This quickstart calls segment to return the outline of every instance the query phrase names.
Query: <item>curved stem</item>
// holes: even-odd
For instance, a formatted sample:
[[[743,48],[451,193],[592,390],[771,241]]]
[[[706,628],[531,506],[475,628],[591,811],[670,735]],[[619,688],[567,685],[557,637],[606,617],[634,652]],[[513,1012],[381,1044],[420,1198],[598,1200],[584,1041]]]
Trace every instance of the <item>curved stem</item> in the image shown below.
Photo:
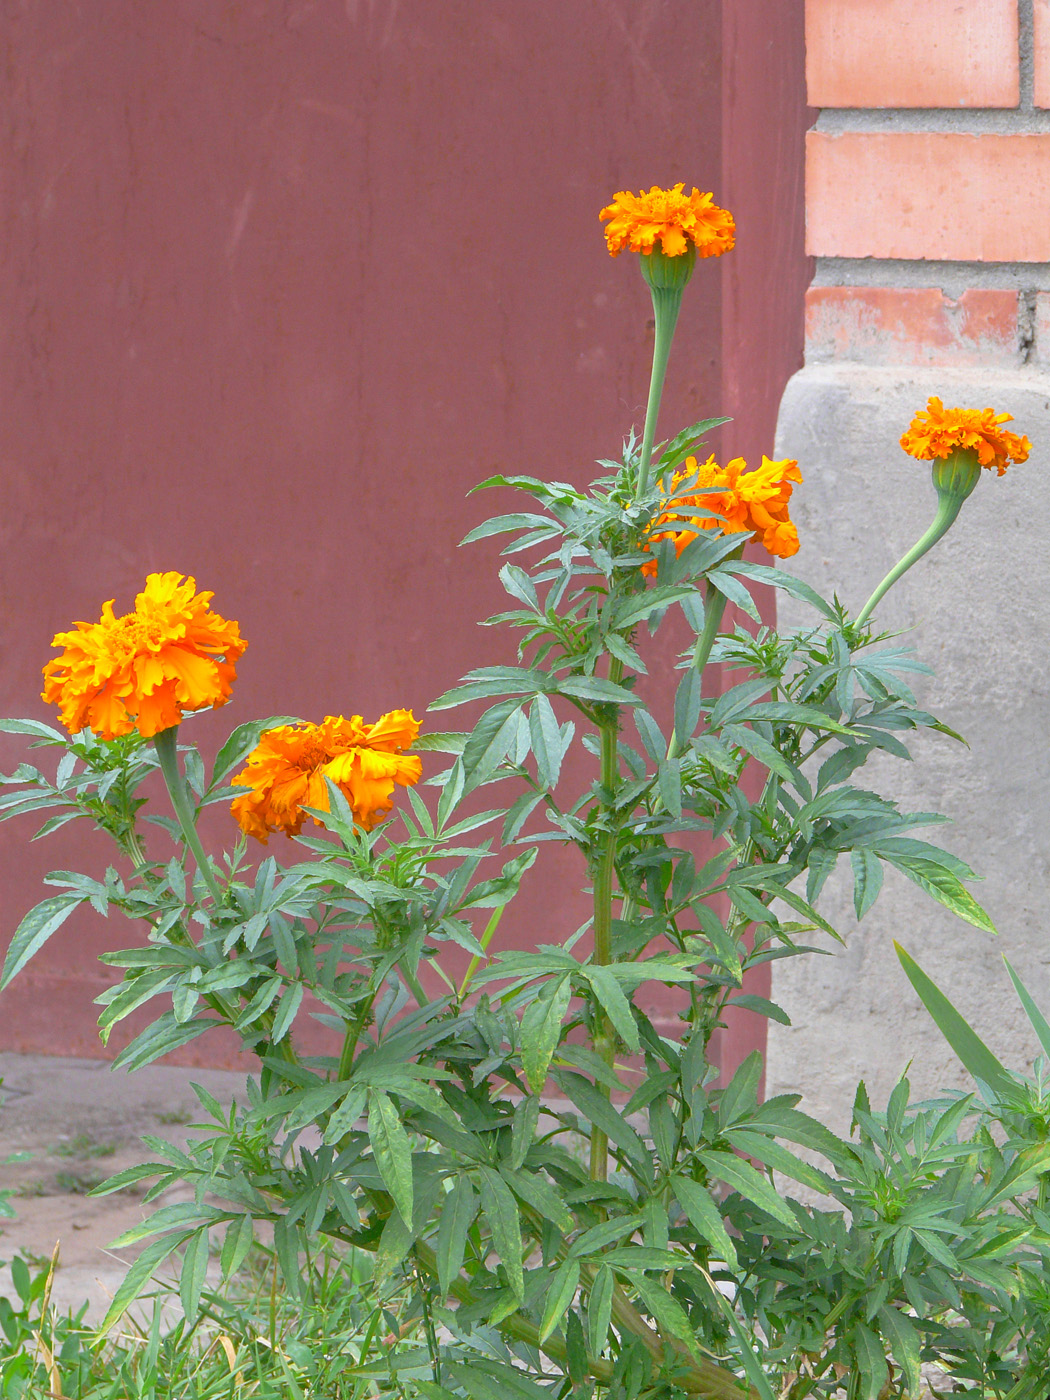
[[[639,468],[638,495],[643,495],[648,488],[651,458],[664,382],[670,351],[682,299],[682,288],[667,288],[651,287],[655,321],[654,351]]]
[[[857,627],[866,622],[874,608],[893,584],[915,563],[935,545],[951,526],[961,509],[962,499],[952,498],[947,493],[939,497],[937,512],[930,527],[885,577],[873,592],[856,619]]]
[[[175,813],[188,848],[192,853],[202,877],[216,903],[222,903],[222,893],[203,849],[195,824],[193,808],[185,781],[179,771],[177,756],[177,726],[173,726],[155,735],[154,741],[159,763]]]

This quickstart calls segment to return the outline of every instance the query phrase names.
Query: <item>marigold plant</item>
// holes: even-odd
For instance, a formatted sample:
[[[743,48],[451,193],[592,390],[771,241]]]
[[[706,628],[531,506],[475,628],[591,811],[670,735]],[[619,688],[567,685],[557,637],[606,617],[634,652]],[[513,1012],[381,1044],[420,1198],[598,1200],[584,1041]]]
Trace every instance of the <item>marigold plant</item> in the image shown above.
[[[789,507],[803,476],[794,460],[718,463],[706,439],[724,420],[710,417],[660,441],[655,432],[674,327],[696,259],[732,247],[732,217],[681,186],[618,197],[604,210],[611,252],[632,248],[654,301],[656,332],[645,425],[585,488],[522,474],[483,483],[524,492],[528,507],[478,525],[467,540],[505,538],[505,610],[487,622],[517,632],[517,659],[475,669],[428,707],[437,714],[477,706],[461,729],[423,732],[408,708],[378,719],[269,717],[240,723],[208,765],[191,741],[190,712],[226,702],[243,641],[181,574],[152,575],[133,612],[59,635],[45,690],[74,736],[33,719],[0,722],[60,759],[1,779],[0,818],[43,812],[46,832],[87,817],[114,838],[117,862],[98,877],[61,869],[13,935],[2,974],[5,986],[76,911],[127,915],[139,936],[102,960],[119,974],[99,999],[102,1038],[142,1010],[115,1063],[135,1069],[218,1029],[257,1065],[242,1101],[228,1108],[198,1090],[209,1124],[99,1189],[143,1188],[167,1203],[115,1243],[142,1249],[114,1296],[105,1325],[116,1324],[155,1271],[176,1262],[185,1317],[201,1316],[214,1267],[229,1280],[261,1237],[280,1287],[294,1300],[319,1234],[350,1259],[364,1299],[359,1337],[340,1359],[340,1394],[396,1400],[897,1400],[919,1396],[925,1364],[937,1365],[973,1394],[1032,1400],[1045,1394],[1050,1344],[1045,1092],[1017,1083],[947,1017],[988,1096],[913,1107],[903,1078],[883,1110],[859,1086],[848,1138],[801,1112],[796,1094],[763,1100],[758,1052],[724,1076],[717,1045],[728,1016],[788,1017],[753,981],[772,961],[809,954],[815,936],[838,937],[822,898],[835,867],[851,878],[856,919],[871,909],[888,868],[975,928],[993,930],[964,862],[916,833],[939,818],[907,811],[854,777],[869,759],[904,759],[915,735],[955,736],[917,701],[910,679],[928,668],[868,621],[876,602],[948,529],[987,465],[1027,455],[1028,441],[1000,431],[1006,415],[929,407],[905,443],[932,461],[934,521],[856,616],[785,570],[743,557],[751,540],[780,560],[800,549]],[[557,871],[578,870],[567,892],[548,873],[541,914],[500,946],[500,923],[544,842],[567,848]],[[780,634],[759,610],[772,587],[810,608],[809,625]],[[232,803],[229,846],[206,850],[197,826],[203,809]],[[178,820],[146,811],[148,781],[160,766]],[[671,616],[684,646],[672,671],[651,639]],[[271,832],[287,833],[279,853],[259,853]],[[747,625],[725,624],[730,600]],[[591,908],[579,927],[580,886]]]

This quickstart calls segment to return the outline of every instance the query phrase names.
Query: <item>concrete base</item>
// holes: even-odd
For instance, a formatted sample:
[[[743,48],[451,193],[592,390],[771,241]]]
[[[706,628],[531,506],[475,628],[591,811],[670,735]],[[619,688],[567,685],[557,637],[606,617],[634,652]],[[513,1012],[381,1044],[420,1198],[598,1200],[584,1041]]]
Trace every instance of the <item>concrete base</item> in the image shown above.
[[[846,858],[825,892],[821,908],[847,940],[831,957],[798,959],[775,964],[773,995],[793,1019],[791,1028],[770,1024],[767,1093],[803,1090],[806,1109],[844,1129],[858,1079],[863,1078],[878,1105],[907,1065],[916,1095],[970,1083],[905,979],[891,945],[897,938],[938,983],[1008,1067],[1029,1067],[1038,1048],[1009,983],[1000,955],[1007,954],[1039,1003],[1050,1013],[1050,941],[1045,910],[1050,852],[1050,565],[1044,509],[1050,428],[1050,375],[1029,369],[986,371],[828,365],[808,367],[791,379],[781,404],[776,456],[798,458],[805,481],[791,503],[803,547],[787,567],[829,597],[836,591],[855,611],[932,519],[935,502],[928,466],[903,454],[897,442],[915,412],[935,393],[947,404],[1010,411],[1034,445],[1031,461],[1000,478],[986,472],[949,535],[890,591],[876,613],[882,628],[901,632],[936,675],[915,678],[921,703],[968,738],[970,749],[934,733],[911,744],[915,763],[878,759],[853,780],[898,800],[904,810],[935,810],[951,816],[954,826],[930,829],[929,838],[957,853],[985,878],[972,889],[998,926],[999,938],[979,932],[942,909],[908,881],[888,870],[881,898],[858,927]],[[813,613],[779,594],[781,626],[812,625]]]

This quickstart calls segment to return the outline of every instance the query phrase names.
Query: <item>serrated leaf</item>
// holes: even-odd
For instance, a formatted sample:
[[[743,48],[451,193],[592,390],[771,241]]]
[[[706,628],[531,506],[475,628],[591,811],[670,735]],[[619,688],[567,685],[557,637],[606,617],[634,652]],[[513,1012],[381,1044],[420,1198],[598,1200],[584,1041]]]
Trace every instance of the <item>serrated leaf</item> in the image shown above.
[[[725,597],[757,622],[761,623],[761,616],[749,590],[733,575],[721,569],[715,569],[706,574],[707,580]]]
[[[147,1245],[132,1263],[117,1289],[100,1328],[101,1333],[108,1332],[136,1300],[150,1281],[156,1269],[177,1250],[192,1232],[184,1232],[162,1237]]]
[[[520,1038],[522,1066],[531,1089],[536,1094],[542,1093],[550,1064],[561,1037],[563,1022],[571,997],[570,976],[566,973],[549,981],[538,998],[528,1006],[522,1018]]]
[[[1050,1026],[1005,955],[1004,962],[1016,993],[1035,1032],[1045,1055],[1050,1057]]]
[[[682,1175],[673,1175],[670,1184],[692,1226],[715,1251],[718,1258],[733,1268],[737,1268],[737,1257],[734,1245],[726,1230],[722,1216],[714,1200],[703,1186]]]
[[[209,1233],[207,1227],[203,1227],[189,1242],[183,1259],[180,1277],[180,1299],[185,1317],[191,1324],[197,1317],[209,1260]]]
[[[555,1329],[574,1300],[580,1277],[580,1265],[576,1259],[568,1259],[556,1270],[548,1291],[539,1331],[538,1344],[542,1345]]]
[[[701,704],[702,676],[695,667],[690,667],[684,674],[676,693],[674,712],[675,737],[678,743],[685,746],[694,733],[700,716]]]
[[[880,1329],[893,1358],[904,1374],[908,1391],[917,1392],[921,1381],[920,1362],[921,1339],[912,1321],[896,1307],[884,1306],[878,1310]]]
[[[704,1166],[713,1177],[723,1181],[747,1200],[792,1229],[798,1229],[798,1223],[789,1207],[766,1178],[753,1167],[734,1154],[715,1149],[701,1151],[696,1154]]]
[[[368,1095],[368,1133],[378,1171],[404,1222],[411,1222],[413,1218],[413,1190],[412,1153],[410,1141],[401,1123],[400,1115],[389,1097],[383,1091],[371,1089]]]
[[[253,1217],[246,1213],[229,1222],[220,1255],[220,1264],[223,1280],[227,1280],[239,1271],[251,1248],[254,1236]]]
[[[851,1336],[854,1351],[860,1371],[861,1384],[857,1391],[858,1400],[877,1400],[888,1380],[889,1373],[884,1353],[877,1336],[865,1325],[859,1322],[854,1324]]]
[[[478,1199],[466,1175],[460,1175],[444,1200],[435,1245],[439,1286],[442,1294],[447,1295],[452,1282],[457,1277],[463,1262],[469,1228],[477,1215]]]
[[[855,911],[858,919],[863,918],[875,901],[881,889],[883,878],[881,862],[870,850],[858,848],[850,852],[850,856],[854,879],[854,899]]]
[[[906,860],[886,855],[886,859],[933,898],[971,925],[993,934],[997,931],[990,917],[951,870],[932,860],[910,857]]]
[[[42,901],[26,914],[13,935],[5,958],[0,986],[2,991],[84,900],[82,896],[65,894],[53,896]]]
[[[611,1318],[614,1284],[615,1280],[611,1269],[603,1265],[598,1271],[591,1286],[587,1306],[587,1338],[589,1350],[593,1356],[600,1357],[605,1346]]]
[[[512,1192],[498,1172],[486,1166],[480,1166],[478,1170],[482,1210],[489,1224],[494,1249],[504,1266],[510,1286],[519,1303],[524,1301],[524,1279],[522,1257],[523,1248],[517,1203]]]
[[[611,1142],[615,1142],[642,1170],[647,1177],[651,1175],[652,1167],[651,1156],[636,1132],[594,1085],[575,1073],[559,1070],[552,1077],[591,1124],[603,1131]]]
[[[552,788],[558,783],[564,752],[560,725],[547,695],[536,695],[531,705],[529,722],[532,751],[536,761],[538,784],[544,788]]]
[[[630,1053],[637,1053],[641,1050],[637,1024],[632,1013],[631,1006],[615,976],[605,967],[591,964],[581,968],[581,974],[589,984],[617,1034],[624,1043]]]

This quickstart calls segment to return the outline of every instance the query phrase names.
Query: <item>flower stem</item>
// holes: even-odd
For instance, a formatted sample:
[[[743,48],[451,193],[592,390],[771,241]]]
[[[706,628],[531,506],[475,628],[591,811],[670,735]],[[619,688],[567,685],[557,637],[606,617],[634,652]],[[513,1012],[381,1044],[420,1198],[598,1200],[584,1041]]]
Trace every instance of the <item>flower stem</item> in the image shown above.
[[[961,509],[962,500],[946,494],[940,496],[935,517],[929,528],[878,585],[855,620],[858,627],[865,623],[875,607],[886,593],[900,577],[938,542],[951,526]]]
[[[594,878],[594,945],[593,960],[595,965],[606,966],[612,961],[611,937],[613,890],[615,871],[616,832],[612,825],[614,796],[619,776],[618,745],[619,720],[618,710],[612,719],[600,727],[600,786],[609,796],[605,810],[611,828],[604,833]],[[590,1145],[590,1174],[593,1181],[607,1180],[608,1162],[608,1138],[604,1131],[592,1125]],[[595,1052],[611,1067],[614,1061],[615,1046],[611,1027],[604,1009],[596,1005],[594,1044]],[[622,679],[623,664],[616,658],[611,658],[608,679],[615,685]],[[609,1097],[609,1088],[598,1084],[598,1091]]]
[[[651,290],[655,321],[655,335],[652,368],[639,467],[638,494],[643,495],[648,487],[652,451],[668,360],[682,299],[683,287],[668,288],[652,286]]]
[[[179,771],[177,756],[177,726],[173,726],[159,732],[154,738],[159,763],[172,803],[174,811],[188,848],[192,853],[204,882],[216,903],[222,903],[222,894],[201,843],[195,824],[193,807],[185,781]]]

